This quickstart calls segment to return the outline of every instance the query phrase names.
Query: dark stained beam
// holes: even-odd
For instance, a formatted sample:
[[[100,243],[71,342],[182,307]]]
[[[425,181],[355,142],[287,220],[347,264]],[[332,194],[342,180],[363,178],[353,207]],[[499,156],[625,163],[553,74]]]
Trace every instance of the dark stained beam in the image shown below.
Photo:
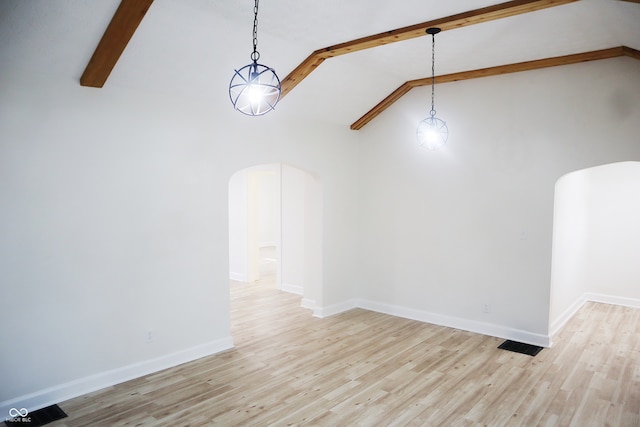
[[[362,50],[424,36],[427,28],[438,27],[444,31],[513,16],[573,2],[578,0],[515,0],[457,14],[450,16],[361,38],[321,49],[315,51],[288,75],[283,80],[281,84],[281,98],[287,95],[290,91],[313,71],[325,59]]]
[[[640,51],[623,46],[582,53],[529,61],[455,73],[435,77],[435,84],[458,81],[505,74],[538,69],[573,64],[596,60],[606,59],[624,56],[640,59]],[[389,107],[402,96],[415,87],[430,85],[432,81],[431,77],[407,81],[350,126],[352,130],[359,130]]]
[[[107,79],[149,8],[154,0],[122,0],[111,21],[102,37],[80,79],[80,85],[99,88],[103,87]]]

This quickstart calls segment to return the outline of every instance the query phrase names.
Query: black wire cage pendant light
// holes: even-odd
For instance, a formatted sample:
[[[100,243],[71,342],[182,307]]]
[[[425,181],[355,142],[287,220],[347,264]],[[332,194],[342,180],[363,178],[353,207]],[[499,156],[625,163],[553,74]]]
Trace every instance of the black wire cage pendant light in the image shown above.
[[[255,116],[263,115],[274,109],[280,98],[281,90],[281,86],[280,81],[274,69],[258,63],[260,55],[257,49],[257,44],[258,6],[259,0],[255,0],[254,13],[253,38],[253,51],[250,57],[253,62],[235,71],[229,85],[229,93],[231,101],[235,109],[246,115]]]
[[[435,150],[441,148],[446,144],[448,137],[448,129],[446,122],[436,117],[435,105],[434,101],[435,97],[435,34],[437,34],[442,30],[439,28],[430,28],[425,31],[432,36],[432,64],[431,95],[431,106],[430,115],[419,123],[416,133],[419,145],[431,150]]]

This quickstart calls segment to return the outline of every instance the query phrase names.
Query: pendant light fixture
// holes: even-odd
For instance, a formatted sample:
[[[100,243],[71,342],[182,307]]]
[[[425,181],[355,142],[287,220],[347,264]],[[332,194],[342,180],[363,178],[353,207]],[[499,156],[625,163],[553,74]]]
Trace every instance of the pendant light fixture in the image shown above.
[[[258,63],[260,55],[257,49],[257,44],[258,6],[259,0],[255,0],[254,13],[253,38],[253,51],[250,57],[253,62],[235,71],[229,86],[229,95],[234,108],[244,114],[252,116],[259,116],[273,110],[279,100],[281,92],[281,88],[280,81],[275,71],[271,68]]]
[[[431,150],[435,150],[441,148],[446,144],[448,137],[448,129],[446,123],[436,116],[435,106],[434,102],[435,96],[435,34],[437,34],[442,30],[439,28],[430,28],[425,31],[432,36],[432,64],[431,95],[431,105],[430,116],[421,121],[418,126],[416,133],[419,145]]]

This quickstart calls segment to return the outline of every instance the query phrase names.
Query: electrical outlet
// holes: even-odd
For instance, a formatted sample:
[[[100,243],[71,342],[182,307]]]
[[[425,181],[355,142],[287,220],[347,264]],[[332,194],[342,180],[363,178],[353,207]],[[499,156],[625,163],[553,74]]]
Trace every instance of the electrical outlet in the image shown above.
[[[145,332],[145,342],[149,343],[154,341],[154,335],[152,330],[148,330],[146,331]]]
[[[490,313],[490,305],[491,304],[485,303],[483,307],[483,312],[486,314]]]

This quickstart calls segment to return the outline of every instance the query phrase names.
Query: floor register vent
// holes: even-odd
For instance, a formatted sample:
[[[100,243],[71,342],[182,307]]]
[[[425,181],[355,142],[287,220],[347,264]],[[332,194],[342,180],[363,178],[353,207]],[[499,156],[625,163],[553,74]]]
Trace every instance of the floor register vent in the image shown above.
[[[508,340],[497,347],[500,349],[519,353],[531,356],[536,356],[542,349],[542,347],[537,346],[529,344]]]

